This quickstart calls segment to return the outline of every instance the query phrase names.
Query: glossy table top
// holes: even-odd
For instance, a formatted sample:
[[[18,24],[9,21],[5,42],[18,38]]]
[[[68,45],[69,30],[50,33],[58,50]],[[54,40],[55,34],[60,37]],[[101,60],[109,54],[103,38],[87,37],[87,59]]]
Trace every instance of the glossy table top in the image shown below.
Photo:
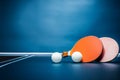
[[[0,80],[64,80],[62,79],[71,80],[103,80],[120,80],[120,76],[119,78],[120,72],[120,63],[73,63],[71,59],[69,57],[64,59],[63,60],[62,62],[58,64],[52,63],[50,57],[34,57],[36,56],[19,61],[17,61],[13,63],[0,68]]]

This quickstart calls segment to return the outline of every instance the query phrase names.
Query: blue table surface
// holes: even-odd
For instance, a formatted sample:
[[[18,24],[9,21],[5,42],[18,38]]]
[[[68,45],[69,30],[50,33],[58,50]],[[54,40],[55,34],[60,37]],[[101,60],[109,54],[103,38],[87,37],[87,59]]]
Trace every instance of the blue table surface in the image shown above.
[[[68,58],[63,59],[63,61],[62,62],[58,64],[52,63],[52,62],[50,57],[32,57],[27,59],[8,65],[4,67],[0,68],[0,80],[120,80],[120,64],[118,63],[73,63],[71,59],[70,58],[66,59]]]

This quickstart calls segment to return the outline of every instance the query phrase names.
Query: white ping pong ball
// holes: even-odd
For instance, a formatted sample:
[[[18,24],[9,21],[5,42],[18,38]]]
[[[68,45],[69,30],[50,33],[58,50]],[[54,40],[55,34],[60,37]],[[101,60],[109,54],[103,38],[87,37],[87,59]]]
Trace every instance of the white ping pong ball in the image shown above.
[[[71,59],[75,62],[80,62],[82,59],[82,54],[79,52],[74,52],[71,57],[73,58]]]
[[[58,63],[61,62],[62,58],[62,54],[57,52],[56,52],[52,54],[51,58],[54,63]]]

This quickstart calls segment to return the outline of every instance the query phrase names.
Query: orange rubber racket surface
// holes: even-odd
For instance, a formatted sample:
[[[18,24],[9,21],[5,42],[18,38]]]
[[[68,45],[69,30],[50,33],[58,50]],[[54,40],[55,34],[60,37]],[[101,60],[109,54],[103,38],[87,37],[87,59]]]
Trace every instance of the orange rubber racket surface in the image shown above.
[[[76,51],[77,51],[81,52],[83,57],[82,58],[82,62],[91,62],[97,59],[100,55],[102,51],[102,42],[99,40],[100,39],[95,36],[88,36],[86,37],[85,37],[79,40],[74,46],[71,50],[70,55],[74,54],[72,53]]]

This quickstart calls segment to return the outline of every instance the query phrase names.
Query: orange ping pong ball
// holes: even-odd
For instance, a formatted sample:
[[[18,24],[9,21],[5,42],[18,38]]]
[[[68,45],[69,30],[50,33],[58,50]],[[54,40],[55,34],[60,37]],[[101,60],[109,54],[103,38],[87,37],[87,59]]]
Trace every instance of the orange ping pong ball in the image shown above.
[[[76,51],[81,53],[82,55],[82,62],[91,62],[95,60],[101,55],[102,51],[102,43],[100,39],[98,37],[94,36],[89,36],[82,38],[79,40],[77,42],[71,50],[70,53],[71,57],[73,53],[76,52]]]

